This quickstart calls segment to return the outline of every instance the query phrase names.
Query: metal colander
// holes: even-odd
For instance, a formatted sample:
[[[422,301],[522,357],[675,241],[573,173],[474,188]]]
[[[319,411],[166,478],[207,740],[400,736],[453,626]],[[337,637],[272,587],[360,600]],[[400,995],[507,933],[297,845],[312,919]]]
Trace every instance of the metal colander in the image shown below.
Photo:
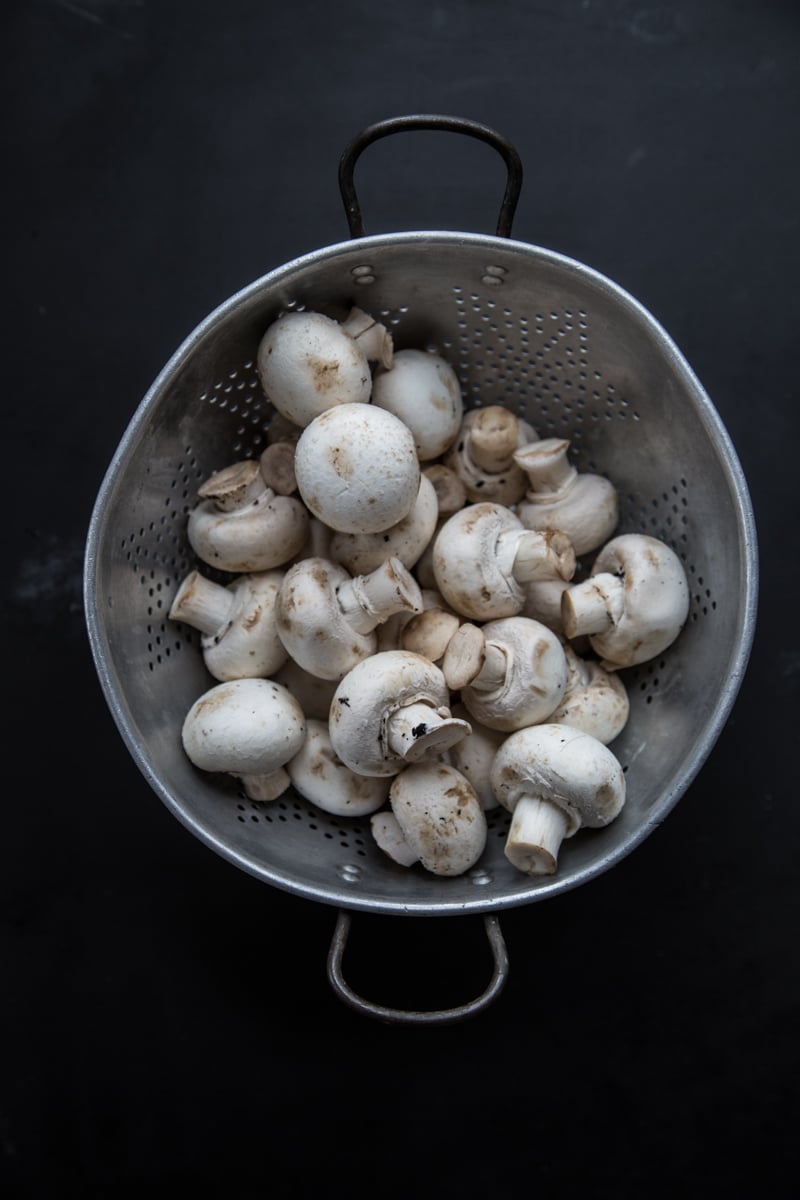
[[[353,237],[286,263],[227,299],[196,328],[168,361],[132,417],[99,489],[87,537],[84,586],[87,627],[100,684],[122,737],[148,783],[176,818],[213,851],[268,884],[339,910],[327,968],[332,986],[351,1005],[386,1020],[454,1020],[481,1009],[498,995],[508,968],[497,913],[544,899],[588,882],[638,846],[683,796],[717,740],[736,698],[753,640],[757,591],[756,535],[747,486],[731,441],[712,403],[673,341],[647,310],[615,283],[580,262],[508,236],[522,176],[516,151],[496,131],[470,121],[436,115],[401,117],[368,127],[347,147],[340,165],[340,185]],[[445,878],[395,865],[374,845],[368,819],[330,817],[291,791],[269,804],[248,800],[232,777],[199,772],[183,752],[179,731],[188,708],[212,683],[201,658],[199,634],[167,617],[178,584],[197,563],[186,538],[186,523],[201,481],[230,462],[260,455],[272,412],[255,374],[256,347],[265,330],[281,313],[306,307],[343,320],[354,303],[383,320],[397,347],[430,348],[451,362],[460,378],[466,407],[501,403],[529,421],[542,437],[568,437],[577,469],[606,475],[618,486],[621,531],[642,531],[667,541],[684,563],[691,591],[690,615],[677,641],[657,659],[623,673],[631,701],[629,722],[612,747],[627,775],[627,802],[620,816],[603,830],[585,830],[562,844],[555,876],[532,879],[511,866],[502,852],[510,817],[501,809],[488,812],[488,843],[479,865],[461,877]],[[509,176],[495,236],[436,230],[364,236],[353,180],[353,166],[364,148],[377,138],[415,128],[467,133],[493,145],[505,160]],[[394,1012],[356,996],[344,981],[341,964],[350,916],[356,910],[412,916],[483,914],[496,964],[485,994],[459,1008],[431,1013]]]

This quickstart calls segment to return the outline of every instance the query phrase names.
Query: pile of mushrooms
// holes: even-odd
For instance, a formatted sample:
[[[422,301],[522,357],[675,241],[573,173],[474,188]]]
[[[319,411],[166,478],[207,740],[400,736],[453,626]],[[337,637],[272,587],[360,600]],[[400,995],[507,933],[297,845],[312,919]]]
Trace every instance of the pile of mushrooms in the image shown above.
[[[581,472],[569,461],[569,439],[540,438],[534,426],[496,403],[466,411],[456,371],[439,353],[419,347],[396,349],[387,328],[356,306],[341,320],[313,311],[284,312],[266,328],[256,353],[260,382],[275,414],[261,459],[225,463],[199,487],[186,532],[199,563],[176,588],[169,616],[199,631],[202,657],[212,681],[187,711],[180,734],[184,751],[197,770],[233,776],[251,799],[270,802],[292,787],[311,805],[340,817],[368,817],[376,846],[399,868],[455,877],[477,865],[486,846],[488,811],[502,806],[512,814],[504,855],[517,870],[532,876],[555,874],[562,840],[615,819],[625,804],[625,776],[612,748],[630,713],[623,671],[661,654],[676,640],[688,616],[689,590],[680,559],[665,542],[641,532],[618,532],[617,490],[607,477]]]

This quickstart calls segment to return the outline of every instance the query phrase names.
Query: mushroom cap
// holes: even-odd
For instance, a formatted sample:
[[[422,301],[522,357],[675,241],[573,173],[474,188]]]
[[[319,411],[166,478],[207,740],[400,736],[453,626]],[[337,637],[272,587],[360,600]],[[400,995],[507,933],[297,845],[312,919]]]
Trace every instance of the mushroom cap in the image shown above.
[[[309,718],[306,735],[300,751],[285,765],[293,786],[307,800],[321,810],[334,815],[356,817],[375,813],[388,799],[389,779],[384,777],[367,777],[352,771],[336,755],[331,744],[327,721]]]
[[[395,414],[369,404],[344,403],[322,413],[305,428],[298,441],[295,458],[295,472],[300,495],[310,511],[334,530],[345,533],[372,533],[389,529],[409,514],[418,496],[421,470],[411,431]]]
[[[297,426],[305,427],[316,417],[331,407],[345,403],[365,403],[369,401],[372,385],[372,375],[366,354],[339,322],[321,313],[291,311],[280,316],[267,328],[257,348],[257,370],[265,395],[279,413]]]
[[[233,602],[226,624],[217,632],[201,636],[201,649],[206,666],[213,677],[221,681],[245,677],[270,677],[286,662],[287,652],[278,635],[276,616],[276,601],[284,573],[281,569],[243,575],[226,586],[233,595]]]
[[[566,688],[568,673],[564,648],[558,636],[545,625],[531,618],[516,616],[485,623],[480,629],[485,641],[500,647],[506,658],[506,674],[500,686],[490,692],[469,684],[461,688],[461,700],[472,716],[481,723],[496,730],[511,731],[546,720],[562,700]]]
[[[408,845],[415,851],[422,866],[436,875],[455,876],[462,874],[477,862],[485,848],[487,827],[485,815],[473,786],[459,770],[442,761],[410,764],[392,780],[389,795],[390,805]]]
[[[432,461],[449,449],[459,433],[463,416],[463,397],[455,369],[439,353],[413,348],[395,350],[391,369],[375,372],[372,389],[372,403],[391,412],[405,423],[412,432],[418,457],[421,463]]]
[[[324,680],[308,672],[289,655],[274,675],[274,680],[284,685],[297,700],[307,719],[314,718],[327,721],[331,702],[338,680]]]
[[[260,679],[241,679],[216,684],[200,696],[191,706],[184,720],[181,734],[184,750],[194,765],[205,771],[249,775],[269,774],[289,761],[300,749],[306,734],[305,717],[298,703],[286,687],[272,680]]]
[[[499,807],[491,785],[491,767],[497,750],[507,736],[505,732],[492,729],[476,720],[461,701],[452,705],[452,715],[470,721],[471,733],[453,746],[447,751],[446,760],[466,777],[473,787],[485,812]]]
[[[617,757],[598,739],[583,731],[560,724],[543,723],[526,727],[510,734],[497,751],[491,770],[492,788],[499,803],[511,813],[522,798],[542,800],[558,806],[568,820],[564,837],[570,837],[583,826],[598,827],[606,825],[618,815],[625,803],[625,777]]]
[[[583,658],[566,642],[564,649],[568,672],[567,685],[561,702],[548,718],[548,723],[567,725],[591,734],[607,746],[623,731],[629,717],[630,705],[627,689],[618,672],[606,670],[598,661]]]
[[[331,741],[336,755],[353,770],[363,774],[394,775],[407,766],[406,762],[390,750],[387,725],[393,713],[410,704],[422,702],[441,714],[444,709],[449,716],[449,692],[442,671],[423,656],[405,650],[387,650],[376,653],[354,666],[338,683],[330,706],[329,723]]]
[[[309,557],[293,564],[285,571],[276,602],[276,618],[278,635],[291,658],[306,671],[325,680],[339,680],[354,666],[376,650],[376,633],[359,633],[343,615],[336,596],[337,588],[351,579],[343,566],[321,557]]]
[[[418,493],[410,512],[396,524],[386,530],[363,533],[333,533],[330,545],[330,557],[343,565],[353,574],[360,574],[373,570],[389,556],[397,557],[407,569],[413,567],[431,540],[436,529],[438,517],[438,507],[435,487],[425,474],[421,474]]]
[[[431,563],[436,586],[450,606],[457,612],[473,620],[488,620],[519,614],[525,602],[525,587],[516,580],[513,574],[513,554],[505,556],[498,554],[499,539],[503,533],[525,532],[524,527],[511,509],[495,502],[480,502],[467,505],[453,514],[441,525],[434,541]]]

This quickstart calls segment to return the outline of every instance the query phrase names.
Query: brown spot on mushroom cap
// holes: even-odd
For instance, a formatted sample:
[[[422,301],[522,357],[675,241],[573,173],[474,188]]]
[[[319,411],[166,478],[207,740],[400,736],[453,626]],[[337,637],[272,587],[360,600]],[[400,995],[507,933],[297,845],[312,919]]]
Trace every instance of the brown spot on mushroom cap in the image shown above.
[[[334,359],[325,359],[313,354],[307,354],[306,359],[307,365],[317,391],[322,395],[330,391],[337,386],[340,363]]]

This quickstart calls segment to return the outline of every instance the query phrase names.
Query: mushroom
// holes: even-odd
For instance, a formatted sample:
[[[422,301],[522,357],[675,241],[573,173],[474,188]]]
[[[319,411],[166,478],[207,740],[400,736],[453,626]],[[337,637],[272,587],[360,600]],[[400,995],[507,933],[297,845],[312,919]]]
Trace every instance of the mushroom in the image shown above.
[[[308,534],[301,548],[287,563],[287,567],[308,558],[317,557],[332,559],[331,548],[334,531],[317,517],[309,514],[308,529]]]
[[[202,694],[191,706],[184,720],[181,735],[185,753],[195,766],[206,772],[229,774],[240,781],[248,798],[259,801],[273,801],[289,787],[290,781],[285,765],[300,749],[306,734],[306,720],[299,705],[288,689],[272,680],[247,678],[218,683]]]
[[[310,511],[334,530],[345,533],[372,533],[388,530],[409,514],[418,496],[421,470],[410,429],[391,413],[370,404],[344,403],[324,412],[308,424],[298,440],[295,456],[295,472],[300,495]]]
[[[211,475],[198,489],[199,500],[188,516],[187,537],[195,553],[206,564],[231,573],[259,572],[283,565],[301,548],[308,534],[308,512],[301,500],[293,496],[279,495],[265,483],[258,460],[247,459],[234,463]]]
[[[605,476],[588,472],[580,472],[568,461],[569,439],[547,438],[526,446],[514,453],[514,461],[524,472],[528,481],[527,491],[515,506],[515,511],[525,527],[542,531],[558,529],[570,538],[577,557],[595,550],[611,537],[618,523],[618,498],[616,488]]]
[[[455,512],[464,507],[467,501],[465,488],[462,480],[453,470],[440,462],[423,466],[422,472],[433,484],[437,499],[437,517],[435,529],[425,548],[415,564],[415,574],[421,586],[425,588],[436,588],[432,564],[433,548],[437,534],[446,520]]]
[[[472,620],[485,620],[520,614],[525,602],[525,585],[535,579],[571,578],[576,568],[576,558],[569,538],[558,531],[542,533],[526,529],[512,511],[503,505],[491,501],[467,505],[447,519],[436,536],[432,557],[432,566],[437,588],[455,611]]]
[[[538,434],[529,423],[501,405],[489,405],[465,412],[457,439],[443,458],[444,464],[456,472],[464,484],[468,500],[475,502],[485,500],[510,505],[521,499],[527,488],[527,477],[514,460],[514,453],[523,446],[538,439]]]
[[[664,541],[645,534],[627,533],[613,538],[601,548],[585,580],[567,589],[562,598],[562,620],[565,636],[571,640],[584,634],[603,666],[610,670],[633,666],[655,657],[675,641],[688,615],[689,591],[685,572],[677,555]]]
[[[287,652],[278,635],[275,610],[277,597],[284,573],[278,570],[242,575],[225,586],[208,579],[194,569],[183,580],[176,593],[169,611],[169,619],[189,625],[201,632],[201,651],[208,672],[219,681],[248,677],[271,677],[287,659]]]
[[[307,719],[314,718],[327,722],[331,703],[338,680],[325,680],[308,672],[289,655],[284,663],[273,675],[274,680],[286,686],[298,702]]]
[[[442,661],[442,670],[448,687],[453,691],[460,691],[461,701],[476,720],[494,730],[511,731],[546,720],[562,701],[567,683],[567,663],[562,643],[556,634],[540,622],[520,615],[488,622],[481,628],[468,622],[462,623],[448,645]]]
[[[376,818],[372,822],[373,837],[395,861],[419,862],[425,870],[440,876],[453,877],[464,873],[478,861],[486,845],[487,827],[485,815],[472,785],[460,771],[444,762],[421,762],[410,765],[391,780],[389,800],[396,827]]]
[[[440,754],[471,731],[468,721],[452,717],[449,707],[449,693],[442,671],[423,656],[399,649],[379,652],[354,666],[338,683],[330,708],[329,725],[331,741],[337,756],[354,771],[368,775],[385,776],[396,775],[411,763]]]
[[[327,680],[340,680],[352,666],[376,652],[376,627],[394,613],[404,611],[415,613],[422,610],[421,592],[413,577],[397,559],[389,558],[380,567],[366,575],[352,577],[342,566],[322,557],[311,557],[291,565],[285,573],[277,598],[276,615],[278,634],[288,654],[309,673]]]
[[[630,704],[626,687],[618,673],[608,671],[599,662],[580,656],[567,642],[563,647],[567,666],[567,682],[562,701],[547,718],[548,723],[566,725],[591,734],[607,746],[622,732],[628,720]]]
[[[296,443],[288,440],[282,440],[268,444],[260,456],[259,461],[261,474],[268,488],[281,495],[290,495],[297,490],[297,483],[294,469],[294,460],[296,448]]]
[[[438,353],[414,348],[395,350],[391,367],[375,370],[371,399],[373,404],[391,412],[405,423],[413,434],[417,455],[422,464],[438,458],[448,450],[459,434],[463,416],[463,399],[457,375],[451,364]]]
[[[406,839],[401,826],[391,809],[382,809],[370,816],[371,833],[376,844],[388,857],[401,866],[408,867],[419,861],[416,850],[412,847]]]
[[[396,524],[383,531],[359,533],[334,532],[330,545],[330,557],[344,566],[353,574],[359,574],[374,569],[389,556],[397,558],[408,568],[412,568],[430,542],[436,529],[438,514],[437,498],[433,483],[421,473],[417,497],[409,513]]]
[[[327,721],[307,718],[307,731],[302,747],[285,766],[292,784],[298,793],[320,810],[336,816],[359,817],[374,813],[386,803],[390,784],[388,778],[370,777],[355,773],[338,759],[331,744]]]
[[[530,876],[551,875],[556,872],[561,842],[585,826],[595,828],[607,825],[618,816],[625,803],[625,777],[618,759],[602,742],[588,733],[560,724],[544,723],[523,728],[510,734],[498,749],[491,770],[491,783],[498,802],[513,814],[504,847],[504,854],[517,869]]]
[[[463,703],[459,701],[452,705],[451,711],[454,716],[468,720],[471,727],[471,734],[456,743],[446,752],[445,759],[465,776],[472,785],[485,812],[496,809],[499,805],[491,785],[491,769],[495,754],[507,735],[505,732],[490,728],[475,719]]]
[[[393,355],[392,339],[385,327],[359,308],[353,307],[345,320],[341,322],[319,312],[295,311],[284,313],[271,323],[262,337],[257,350],[257,372],[266,397],[281,415],[302,429],[328,408],[345,403],[365,403],[369,401],[372,387],[371,362],[378,362],[387,367],[391,366]]]
[[[278,411],[274,411],[270,416],[269,422],[265,430],[266,441],[269,445],[286,442],[295,445],[302,431],[302,427],[296,424]]]

